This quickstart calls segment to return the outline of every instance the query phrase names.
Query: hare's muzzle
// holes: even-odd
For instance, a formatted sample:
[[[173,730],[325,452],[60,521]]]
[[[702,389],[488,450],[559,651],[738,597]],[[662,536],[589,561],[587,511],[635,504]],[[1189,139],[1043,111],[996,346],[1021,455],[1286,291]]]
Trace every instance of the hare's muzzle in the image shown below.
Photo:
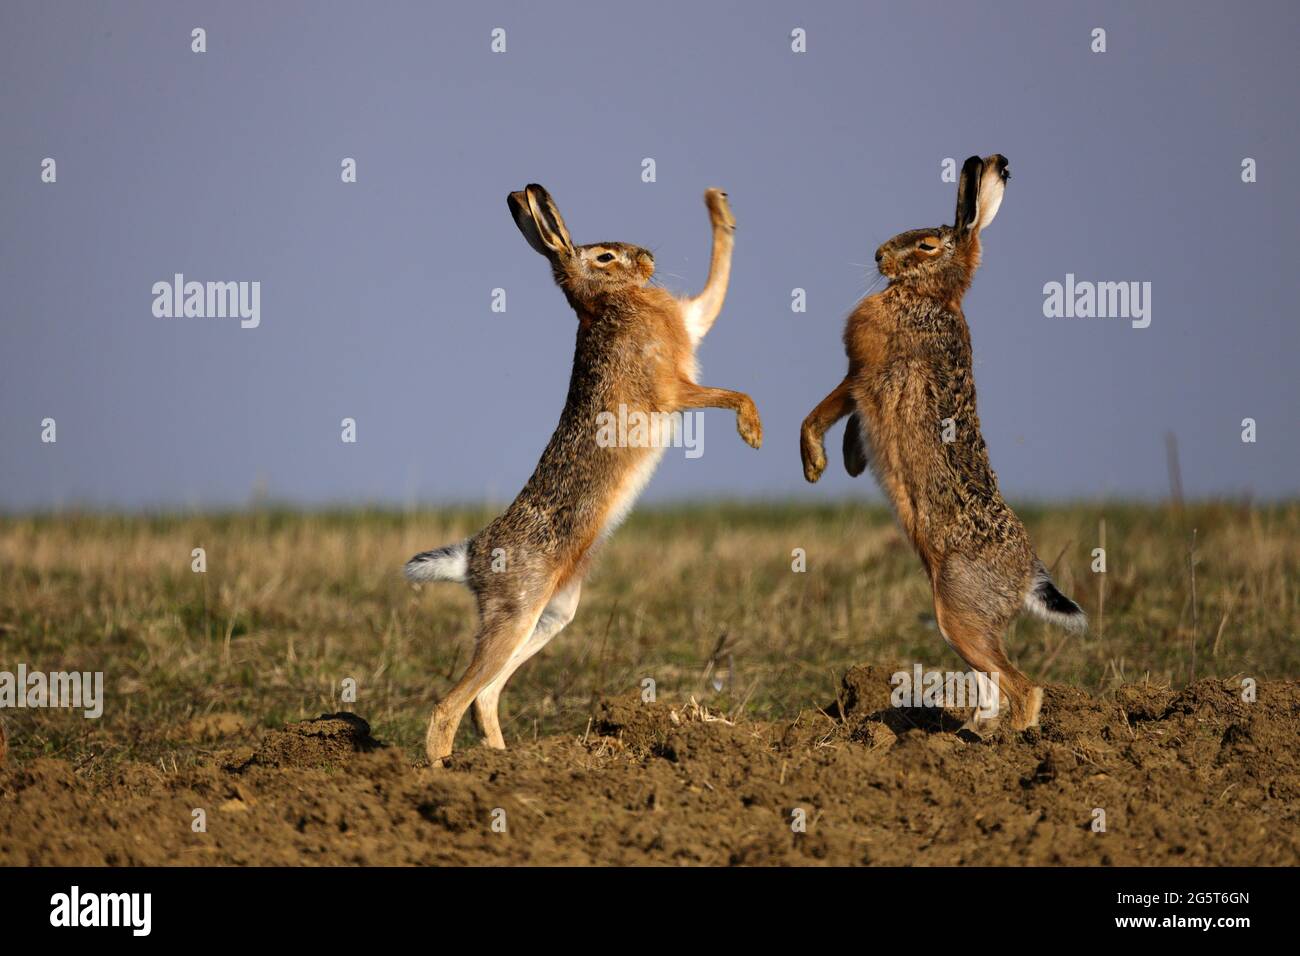
[[[886,247],[882,245],[877,250],[874,257],[877,267],[877,271],[882,275],[889,277],[896,264],[896,259],[895,255],[886,253]]]

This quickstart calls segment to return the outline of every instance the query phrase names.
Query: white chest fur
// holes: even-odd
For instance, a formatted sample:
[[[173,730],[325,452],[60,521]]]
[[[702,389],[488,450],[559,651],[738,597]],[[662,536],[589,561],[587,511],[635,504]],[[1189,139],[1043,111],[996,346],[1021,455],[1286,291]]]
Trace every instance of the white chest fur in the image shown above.
[[[608,537],[627,516],[640,494],[648,483],[661,460],[666,449],[662,446],[644,450],[637,464],[625,476],[616,493],[601,531],[601,538]]]

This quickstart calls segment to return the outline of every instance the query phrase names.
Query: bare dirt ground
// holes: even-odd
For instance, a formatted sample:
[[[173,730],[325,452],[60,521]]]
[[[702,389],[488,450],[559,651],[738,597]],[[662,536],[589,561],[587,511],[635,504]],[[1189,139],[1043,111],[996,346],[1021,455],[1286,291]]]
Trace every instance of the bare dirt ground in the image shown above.
[[[729,722],[692,703],[643,703],[635,693],[602,700],[585,734],[547,736],[500,753],[477,746],[458,752],[445,770],[414,765],[403,749],[375,740],[361,717],[344,713],[261,731],[239,715],[208,714],[178,732],[210,748],[196,764],[177,767],[123,760],[107,774],[88,774],[65,758],[9,759],[0,771],[0,864],[304,864],[882,864],[1295,865],[1300,859],[1300,682],[1261,682],[1256,702],[1245,702],[1238,679],[1202,679],[1182,691],[1128,683],[1103,702],[1069,685],[1048,686],[1041,728],[1021,733],[1002,730],[980,737],[962,728],[965,713],[890,707],[889,668],[859,667],[847,673],[834,703],[791,720]],[[803,810],[806,832],[795,832],[796,810]],[[203,811],[206,831],[195,832],[196,810]]]

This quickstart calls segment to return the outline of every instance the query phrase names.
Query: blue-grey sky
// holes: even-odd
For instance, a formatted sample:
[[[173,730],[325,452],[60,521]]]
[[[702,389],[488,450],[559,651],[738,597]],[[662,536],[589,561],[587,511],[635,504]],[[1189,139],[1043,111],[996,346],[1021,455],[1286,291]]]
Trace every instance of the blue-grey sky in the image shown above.
[[[303,503],[509,500],[530,474],[564,403],[576,323],[542,260],[522,240],[506,210],[506,193],[534,181],[551,189],[577,241],[622,240],[652,247],[665,285],[695,291],[706,275],[710,232],[700,195],[709,184],[727,188],[739,224],[730,297],[700,353],[703,383],[750,392],[767,428],[761,452],[741,443],[729,412],[706,412],[703,457],[668,452],[648,498],[876,495],[868,475],[851,481],[838,465],[839,429],[827,436],[834,463],[817,487],[803,482],[796,443],[800,420],[846,371],[840,335],[878,244],[901,230],[951,221],[955,186],[940,179],[943,159],[999,151],[1014,173],[967,304],[983,430],[1005,491],[1018,498],[1157,496],[1167,491],[1164,433],[1177,434],[1187,494],[1294,495],[1300,470],[1298,285],[1300,136],[1295,118],[1300,8],[1292,2],[954,3],[73,3],[6,0],[0,13],[0,507],[238,505],[260,484],[271,497]],[[260,327],[243,330],[236,319],[155,318],[152,285],[178,272],[195,281],[260,281]],[[1076,280],[1150,282],[1152,320],[1045,318],[1043,285]],[[358,182],[341,183],[342,158],[356,158]],[[340,441],[342,418],[357,420],[357,443]],[[192,28],[207,30],[207,53],[191,52]],[[42,419],[56,419],[57,443],[41,443]],[[793,288],[807,289],[807,312],[790,311]],[[791,51],[792,29],[806,29],[807,53]],[[1258,182],[1242,183],[1243,158],[1256,160]],[[40,181],[44,158],[56,159],[57,182]],[[1093,28],[1106,30],[1106,53],[1091,52]],[[1257,442],[1242,443],[1243,418],[1256,420]],[[489,308],[496,287],[508,292],[504,314]],[[489,49],[496,27],[506,30],[506,53]],[[641,182],[645,157],[655,159],[657,182]]]

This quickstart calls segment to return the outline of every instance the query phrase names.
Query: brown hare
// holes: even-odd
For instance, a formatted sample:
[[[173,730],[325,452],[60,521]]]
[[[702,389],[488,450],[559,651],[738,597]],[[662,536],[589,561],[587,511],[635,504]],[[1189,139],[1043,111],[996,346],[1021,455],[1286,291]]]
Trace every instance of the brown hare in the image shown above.
[[[960,176],[954,225],[904,231],[879,247],[875,257],[888,288],[863,299],[848,318],[844,339],[849,364],[847,377],[804,419],[801,432],[801,454],[806,480],[816,482],[826,468],[823,435],[838,420],[849,415],[843,446],[844,467],[855,477],[870,464],[903,529],[918,552],[931,583],[938,626],[947,643],[979,674],[998,675],[998,689],[1009,701],[1013,726],[1020,730],[1037,723],[1043,692],[1007,660],[1001,635],[1022,607],[1066,628],[1081,630],[1087,625],[1082,609],[1058,591],[1033,551],[1022,523],[1003,499],[988,458],[977,415],[970,334],[960,305],[981,260],[980,231],[992,222],[1001,203],[1008,174],[1005,157],[967,158]]]
[[[696,347],[717,318],[727,294],[735,224],[724,192],[712,188],[704,194],[713,232],[710,272],[704,290],[695,298],[678,298],[649,282],[655,270],[652,253],[620,241],[575,246],[551,196],[541,186],[531,185],[508,196],[509,209],[528,243],[549,260],[554,278],[577,316],[576,346],[566,403],[557,426],[531,478],[507,510],[477,534],[459,543],[412,557],[404,570],[412,581],[450,580],[465,583],[476,597],[480,619],[473,656],[466,671],[433,710],[426,741],[428,758],[436,766],[451,753],[458,724],[472,701],[478,725],[490,747],[505,748],[497,711],[500,694],[513,673],[571,621],[577,609],[582,582],[595,548],[625,516],[664,452],[664,440],[626,448],[598,438],[599,421],[624,409],[657,419],[687,410],[713,407],[734,410],[741,438],[757,449],[763,433],[757,409],[748,394],[697,385]]]

